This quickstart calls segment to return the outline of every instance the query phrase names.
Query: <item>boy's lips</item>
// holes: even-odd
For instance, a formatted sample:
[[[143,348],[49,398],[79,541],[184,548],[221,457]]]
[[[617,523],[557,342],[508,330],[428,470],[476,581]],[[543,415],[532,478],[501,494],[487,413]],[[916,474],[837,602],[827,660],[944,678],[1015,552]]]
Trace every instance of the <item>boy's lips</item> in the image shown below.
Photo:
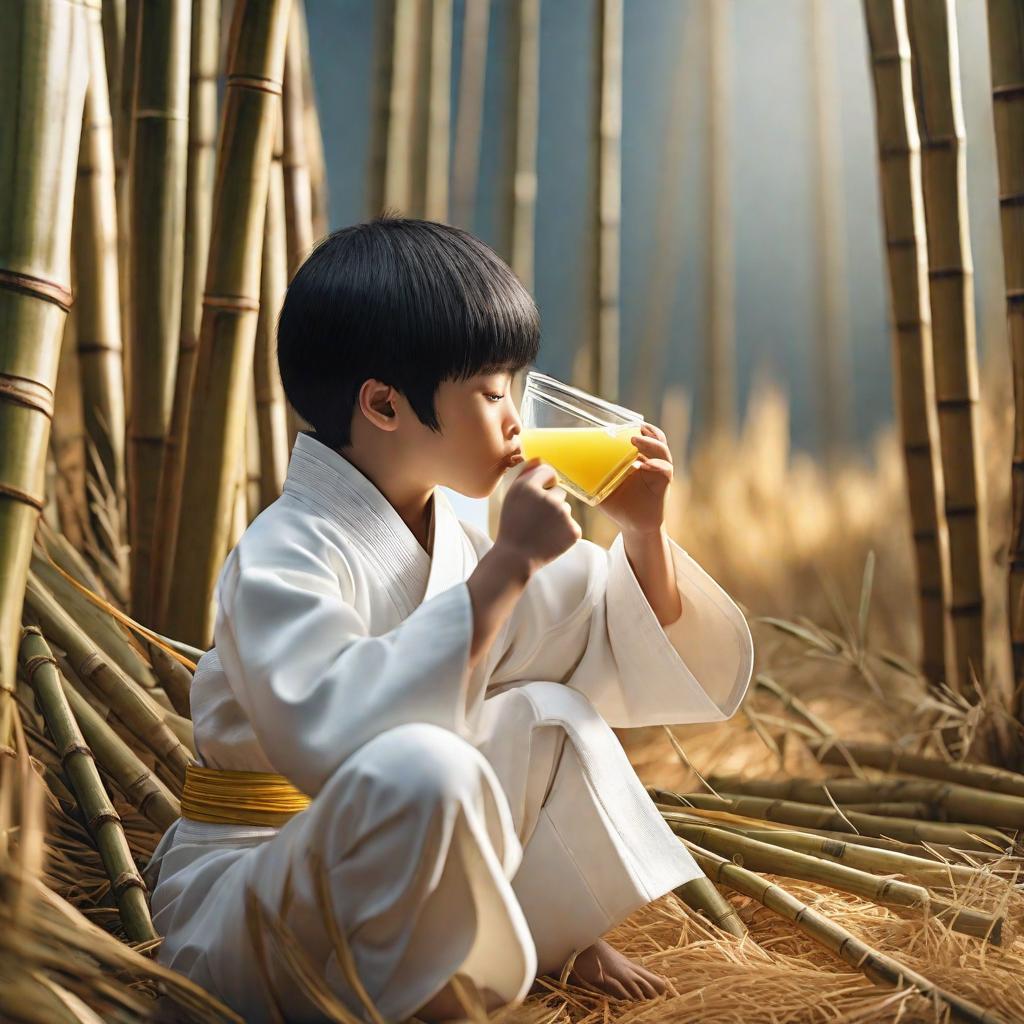
[[[515,450],[506,456],[504,461],[506,466],[510,468],[524,461],[524,457],[520,448]]]

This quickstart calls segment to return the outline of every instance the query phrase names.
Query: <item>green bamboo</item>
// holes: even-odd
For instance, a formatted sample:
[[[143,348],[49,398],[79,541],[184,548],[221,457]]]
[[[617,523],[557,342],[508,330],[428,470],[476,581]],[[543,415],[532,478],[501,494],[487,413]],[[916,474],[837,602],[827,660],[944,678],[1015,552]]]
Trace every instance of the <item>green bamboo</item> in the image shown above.
[[[173,535],[180,495],[175,485],[180,476],[195,368],[202,309],[202,292],[206,274],[212,215],[213,179],[217,126],[217,80],[219,65],[221,0],[192,0],[189,107],[184,240],[184,266],[180,330],[170,425],[165,439],[158,491],[151,591],[154,622],[163,623],[169,582]]]
[[[63,694],[55,661],[39,630],[35,626],[23,630],[20,658],[23,672],[33,688],[83,817],[93,837],[111,885],[125,931],[130,940],[138,942],[156,938],[146,899],[146,887],[134,862],[118,815],[103,785],[90,751]]]
[[[254,381],[260,464],[260,509],[265,508],[281,494],[287,470],[289,451],[289,439],[286,402],[277,362],[275,325],[288,283],[287,247],[284,180],[282,166],[282,132],[279,124],[270,170],[261,272],[260,301],[254,362]]]
[[[463,11],[462,44],[452,171],[452,189],[451,222],[472,231],[479,162],[490,8],[490,0],[466,0]]]
[[[866,871],[815,856],[709,826],[688,824],[677,820],[667,819],[674,833],[704,849],[712,851],[752,870],[824,885],[859,896],[874,903],[926,911],[956,931],[985,939],[995,945],[1001,944],[1003,918],[960,907],[933,896],[922,886],[890,878],[880,878]]]
[[[950,682],[971,703],[979,699],[975,681],[984,687],[988,678],[985,620],[985,597],[988,550],[985,485],[980,446],[979,391],[972,259],[968,223],[965,138],[960,79],[955,0],[907,0],[907,21],[914,68],[914,95],[922,148],[922,179],[927,228],[928,273],[934,355],[935,388],[950,556],[951,605],[956,663]]]
[[[708,878],[702,877],[687,882],[673,890],[674,894],[688,906],[709,920],[720,929],[741,939],[748,933],[748,929],[735,909]]]
[[[148,645],[154,672],[175,710],[179,715],[191,720],[190,695],[192,675],[187,668],[154,643]]]
[[[997,161],[999,200],[1011,373],[1014,381],[1024,380],[1024,17],[1019,0],[987,0],[989,50],[992,85],[993,116]],[[1008,610],[1016,706],[1013,710],[1019,720],[1024,720],[1024,388],[1013,388],[1014,422],[1011,473],[1011,509],[1008,553]]]
[[[905,842],[931,842],[955,844],[965,849],[992,850],[994,846],[1004,851],[1012,842],[994,828],[958,822],[940,823],[878,816],[851,811],[842,813],[831,808],[791,801],[737,795],[716,797],[703,794],[685,794],[685,798],[696,807],[730,812],[799,826],[806,825],[838,832],[858,832],[869,835],[893,838]]]
[[[953,642],[950,603],[949,535],[945,515],[945,492],[939,448],[931,312],[928,289],[924,202],[922,193],[920,144],[912,100],[910,54],[903,0],[864,0],[874,91],[880,167],[880,181],[890,285],[896,402],[899,413],[917,577],[923,674],[936,686],[948,677]]]
[[[989,793],[957,784],[900,779],[867,780],[856,778],[835,778],[822,780],[789,778],[782,780],[745,779],[735,776],[710,776],[707,783],[717,792],[727,791],[760,797],[780,798],[810,804],[830,804],[829,795],[843,808],[852,803],[878,801],[907,801],[929,804],[939,813],[963,821],[991,825],[997,827],[1024,830],[1024,798],[996,793]]]
[[[87,487],[98,492],[104,475],[118,502],[112,510],[114,536],[108,537],[107,524],[92,502],[87,503],[89,519],[93,532],[123,575],[128,571],[124,545],[124,532],[127,509],[125,502],[125,418],[117,245],[117,224],[111,111],[100,11],[95,11],[90,18],[89,55],[90,75],[79,155],[72,240],[77,283],[76,324],[77,350],[84,432],[102,469],[89,457],[86,462]]]
[[[131,603],[133,618],[151,621],[155,523],[164,445],[170,427],[178,356],[184,258],[185,195],[188,147],[190,0],[146,0],[139,36],[130,175],[132,229],[129,256],[131,298],[129,343],[132,348],[128,435],[129,534],[131,543]]]
[[[180,805],[177,798],[141,760],[128,744],[124,742],[96,709],[61,675],[60,680],[64,695],[84,736],[98,763],[111,778],[127,801],[163,833],[180,815]]]
[[[97,0],[19,0],[3,4],[5,30],[0,45],[0,93],[15,116],[0,118],[0,320],[0,488],[0,748],[12,742],[13,692],[18,656],[22,605],[36,523],[44,504],[44,479],[62,332],[71,301],[70,274],[72,211],[88,72],[89,11],[98,8]]]
[[[191,751],[182,739],[190,734],[191,724],[159,706],[148,693],[101,653],[95,644],[55,600],[34,574],[30,571],[26,591],[26,605],[39,620],[45,635],[64,650],[74,672],[144,746],[161,759],[176,778],[183,782],[185,766],[193,760]]]
[[[829,949],[845,962],[861,971],[876,984],[912,987],[928,998],[938,998],[949,1006],[955,1019],[981,1024],[1006,1024],[1001,1017],[935,985],[925,977],[905,967],[891,957],[874,949],[838,924],[797,899],[781,887],[742,867],[686,842],[697,862],[709,877],[754,899],[791,922],[810,938]]]
[[[948,762],[900,750],[890,745],[843,741],[840,746],[826,740],[810,746],[821,763],[850,767],[850,761],[843,753],[848,754],[856,765],[875,768],[888,772],[895,772],[947,781],[975,788],[1024,798],[1024,775],[1005,769],[983,764],[959,762]]]
[[[232,496],[243,442],[248,389],[252,378],[268,176],[276,122],[280,114],[280,93],[290,6],[289,0],[241,0],[236,4],[231,30],[225,104],[218,147],[212,230],[199,346],[180,487],[181,498],[176,527],[165,631],[195,645],[207,647],[212,631],[212,597],[216,579],[226,555]]]

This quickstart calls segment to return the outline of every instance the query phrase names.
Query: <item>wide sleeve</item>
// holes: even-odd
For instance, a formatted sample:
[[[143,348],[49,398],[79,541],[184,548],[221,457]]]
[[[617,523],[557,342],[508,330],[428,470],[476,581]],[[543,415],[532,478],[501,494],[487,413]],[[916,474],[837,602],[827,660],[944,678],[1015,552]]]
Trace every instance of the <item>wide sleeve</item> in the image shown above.
[[[293,549],[288,567],[227,564],[219,586],[214,640],[229,685],[250,721],[257,739],[273,767],[305,793],[313,797],[336,768],[356,749],[386,729],[410,722],[428,722],[465,735],[473,620],[469,589],[463,582],[423,602],[394,629],[373,637],[355,608],[343,596],[337,573],[323,558],[310,551]]]
[[[720,585],[674,541],[668,540],[683,611],[678,620],[663,627],[646,598],[627,558],[621,533],[608,550],[584,539],[534,574],[503,631],[488,685],[489,691],[532,680],[560,681],[584,693],[611,726],[622,727],[721,721],[736,713],[749,684],[753,666],[753,642],[744,614]]]

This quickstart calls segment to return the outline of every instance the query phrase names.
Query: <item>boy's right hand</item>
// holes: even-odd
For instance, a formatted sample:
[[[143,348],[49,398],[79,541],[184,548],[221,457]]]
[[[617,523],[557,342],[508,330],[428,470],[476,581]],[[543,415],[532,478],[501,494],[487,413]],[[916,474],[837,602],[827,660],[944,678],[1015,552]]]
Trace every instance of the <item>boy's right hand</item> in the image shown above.
[[[557,476],[553,467],[536,457],[527,461],[507,491],[503,501],[495,546],[524,561],[531,573],[565,552],[582,536],[582,530],[573,518],[562,487],[557,486]]]

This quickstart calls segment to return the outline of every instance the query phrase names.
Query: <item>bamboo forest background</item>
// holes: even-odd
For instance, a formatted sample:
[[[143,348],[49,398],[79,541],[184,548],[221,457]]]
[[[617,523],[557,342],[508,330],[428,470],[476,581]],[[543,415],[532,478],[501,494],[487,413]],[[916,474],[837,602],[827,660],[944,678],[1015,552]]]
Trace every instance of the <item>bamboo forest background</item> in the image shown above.
[[[148,859],[180,809],[185,769],[197,757],[188,697],[197,662],[212,640],[212,586],[229,547],[279,492],[298,419],[285,408],[274,353],[274,318],[289,278],[318,236],[388,208],[469,226],[502,253],[537,296],[544,323],[539,368],[635,408],[667,431],[676,459],[667,530],[736,599],[752,630],[757,661],[748,697],[728,722],[618,730],[650,797],[705,873],[622,921],[609,941],[671,981],[665,997],[629,1006],[559,978],[495,1019],[507,1024],[594,1024],[625,1013],[634,1021],[970,1021],[1003,1024],[1024,1020],[1024,392],[1024,10],[1022,0],[168,0],[0,0],[0,673],[0,1019],[21,1022],[238,1021],[226,1006],[153,959],[161,941],[150,917]],[[256,984],[289,970],[329,1021],[380,1020],[367,994],[344,1003],[305,963],[285,907],[247,903]],[[609,519],[574,503],[590,541],[610,543]],[[480,514],[493,533],[502,491]],[[466,1017],[486,1017],[467,985]],[[346,928],[331,931],[346,964]]]

